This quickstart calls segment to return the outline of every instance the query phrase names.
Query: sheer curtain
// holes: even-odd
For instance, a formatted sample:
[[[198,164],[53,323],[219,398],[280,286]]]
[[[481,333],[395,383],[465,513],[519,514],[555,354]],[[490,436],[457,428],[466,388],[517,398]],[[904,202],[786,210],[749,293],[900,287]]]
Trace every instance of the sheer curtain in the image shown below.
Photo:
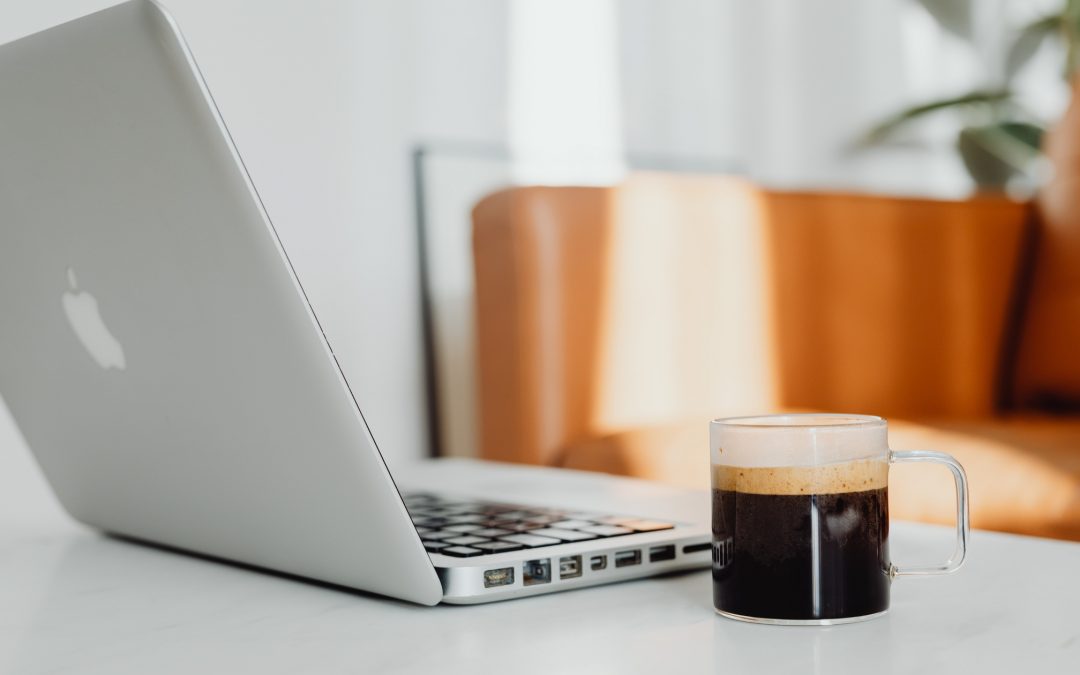
[[[842,188],[947,196],[963,195],[972,186],[951,147],[960,121],[948,112],[919,125],[907,144],[852,153],[851,144],[873,124],[911,104],[1002,85],[1007,50],[1019,26],[1058,8],[1057,0],[754,0],[596,0],[592,2],[513,0],[509,17],[508,135],[522,178],[548,182],[603,181],[616,178],[626,153],[735,166],[760,181],[785,187]],[[1066,102],[1051,48],[1047,48],[1017,85],[1033,112],[1052,119]]]

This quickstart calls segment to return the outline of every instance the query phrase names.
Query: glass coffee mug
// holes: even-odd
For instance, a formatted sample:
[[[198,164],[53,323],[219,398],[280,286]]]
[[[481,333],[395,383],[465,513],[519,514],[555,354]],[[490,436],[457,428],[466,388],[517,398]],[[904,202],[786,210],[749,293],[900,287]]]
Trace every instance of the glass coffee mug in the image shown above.
[[[730,618],[761,623],[822,625],[854,622],[882,615],[889,609],[891,582],[895,576],[941,574],[956,571],[964,560],[969,529],[966,476],[960,464],[948,454],[926,451],[893,452],[888,448],[886,420],[871,415],[793,414],[722,419],[711,422],[713,570],[714,606],[717,612]],[[889,557],[887,485],[890,462],[937,462],[948,466],[955,479],[957,499],[957,542],[953,556],[941,566],[895,567]]]

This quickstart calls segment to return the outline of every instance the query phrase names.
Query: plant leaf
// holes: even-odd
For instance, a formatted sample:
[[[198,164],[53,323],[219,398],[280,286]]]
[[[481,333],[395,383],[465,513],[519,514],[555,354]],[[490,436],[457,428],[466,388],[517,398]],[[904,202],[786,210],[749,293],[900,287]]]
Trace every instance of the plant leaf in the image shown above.
[[[990,189],[999,190],[1004,189],[1011,177],[1017,174],[1016,169],[1002,160],[994,153],[989,151],[984,145],[980,135],[974,128],[965,128],[957,135],[956,148],[967,171],[976,184],[981,190]]]
[[[1063,14],[1057,14],[1044,17],[1025,26],[1020,32],[1010,48],[1006,58],[1005,68],[1006,78],[1011,81],[1036,52],[1046,38],[1051,36],[1060,35],[1065,23],[1065,18]]]
[[[975,91],[959,96],[921,104],[911,107],[896,114],[880,123],[868,131],[857,145],[872,145],[880,142],[908,123],[932,113],[952,108],[991,106],[997,106],[1011,99],[1012,93],[1006,90],[997,91]]]
[[[977,145],[1007,166],[1016,171],[1025,171],[1040,154],[1039,145],[1043,129],[1027,123],[1007,122],[998,124],[965,128],[961,133],[961,142],[967,141]]]
[[[1042,142],[1045,131],[1043,127],[1031,123],[1015,121],[1002,122],[997,125],[1003,133],[1026,145],[1037,152],[1041,152]]]
[[[918,0],[919,4],[930,14],[939,25],[947,31],[967,42],[972,42],[974,38],[972,11],[971,3],[964,0]]]

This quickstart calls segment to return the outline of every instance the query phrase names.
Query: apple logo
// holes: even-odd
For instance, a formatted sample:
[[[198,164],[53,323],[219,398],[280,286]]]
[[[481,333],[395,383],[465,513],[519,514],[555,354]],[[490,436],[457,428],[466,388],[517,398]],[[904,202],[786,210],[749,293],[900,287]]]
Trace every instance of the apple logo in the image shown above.
[[[126,366],[125,356],[121,345],[105,324],[101,316],[96,298],[89,293],[79,289],[74,269],[69,267],[67,271],[69,290],[62,295],[62,303],[64,312],[74,332],[85,349],[100,367],[107,370],[113,368],[124,370]]]

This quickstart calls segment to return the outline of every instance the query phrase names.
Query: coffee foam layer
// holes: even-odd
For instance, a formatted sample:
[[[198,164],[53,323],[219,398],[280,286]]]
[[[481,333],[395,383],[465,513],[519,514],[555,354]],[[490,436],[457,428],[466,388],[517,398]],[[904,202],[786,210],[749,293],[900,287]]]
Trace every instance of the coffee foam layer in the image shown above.
[[[743,467],[720,465],[713,465],[713,489],[767,495],[795,495],[828,494],[865,491],[886,488],[888,475],[888,463],[880,460],[863,460],[852,462],[811,466],[762,467]]]
[[[710,445],[713,464],[736,465],[746,467],[778,467],[840,464],[885,456],[888,452],[887,423],[879,418],[842,415],[795,414],[750,418],[744,423],[716,421],[710,424]],[[753,424],[756,420],[764,423]]]

